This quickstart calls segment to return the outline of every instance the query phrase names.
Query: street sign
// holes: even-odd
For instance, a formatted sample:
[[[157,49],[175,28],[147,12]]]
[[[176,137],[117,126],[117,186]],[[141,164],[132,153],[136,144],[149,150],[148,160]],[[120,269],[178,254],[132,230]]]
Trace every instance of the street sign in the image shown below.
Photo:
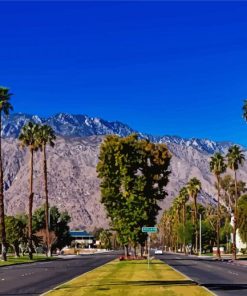
[[[157,231],[157,227],[142,227],[142,232],[151,233],[156,233]]]

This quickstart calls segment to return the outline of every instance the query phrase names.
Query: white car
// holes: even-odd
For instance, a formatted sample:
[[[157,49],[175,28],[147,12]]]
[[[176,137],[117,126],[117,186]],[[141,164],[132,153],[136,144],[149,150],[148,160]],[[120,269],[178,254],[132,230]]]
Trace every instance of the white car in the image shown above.
[[[155,254],[163,254],[163,251],[160,249],[156,249],[155,252]]]

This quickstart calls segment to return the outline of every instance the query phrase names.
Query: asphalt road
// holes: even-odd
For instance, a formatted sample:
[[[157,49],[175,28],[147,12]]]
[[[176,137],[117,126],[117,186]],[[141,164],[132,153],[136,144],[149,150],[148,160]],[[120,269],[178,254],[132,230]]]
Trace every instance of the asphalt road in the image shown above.
[[[165,254],[163,255],[157,255],[155,256],[168,264],[172,267],[186,275],[194,281],[199,284],[206,287],[217,295],[222,296],[229,296],[227,295],[236,296],[247,296],[247,266],[239,266],[233,263],[225,262],[221,262],[215,261],[211,259],[203,259],[181,255],[175,254]]]
[[[105,253],[103,254],[78,256],[74,258],[62,259],[46,262],[41,262],[2,267],[0,267],[0,295],[9,296],[7,295],[16,296],[24,296],[39,295],[53,288],[58,285],[75,277],[102,265],[112,260],[117,257],[117,253]]]

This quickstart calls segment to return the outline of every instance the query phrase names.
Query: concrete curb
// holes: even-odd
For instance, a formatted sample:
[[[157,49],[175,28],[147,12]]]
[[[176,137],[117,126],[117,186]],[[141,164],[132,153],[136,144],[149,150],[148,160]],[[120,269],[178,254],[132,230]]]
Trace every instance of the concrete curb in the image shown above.
[[[0,265],[0,269],[3,268],[15,266],[22,265],[26,264],[27,265],[38,263],[47,262],[45,263],[50,262],[52,262],[56,260],[64,260],[61,258],[57,258],[55,259],[51,259],[53,260],[46,259],[38,261],[30,262],[23,262],[10,264],[4,265]]]

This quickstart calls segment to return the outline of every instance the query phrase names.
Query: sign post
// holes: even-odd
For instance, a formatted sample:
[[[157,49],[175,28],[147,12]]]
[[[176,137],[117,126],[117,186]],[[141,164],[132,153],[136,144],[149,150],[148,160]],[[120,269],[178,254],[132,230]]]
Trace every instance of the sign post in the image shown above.
[[[150,233],[156,233],[157,231],[157,227],[142,227],[142,232],[147,233],[148,235],[147,241],[148,245],[148,268],[149,270],[150,262]]]

